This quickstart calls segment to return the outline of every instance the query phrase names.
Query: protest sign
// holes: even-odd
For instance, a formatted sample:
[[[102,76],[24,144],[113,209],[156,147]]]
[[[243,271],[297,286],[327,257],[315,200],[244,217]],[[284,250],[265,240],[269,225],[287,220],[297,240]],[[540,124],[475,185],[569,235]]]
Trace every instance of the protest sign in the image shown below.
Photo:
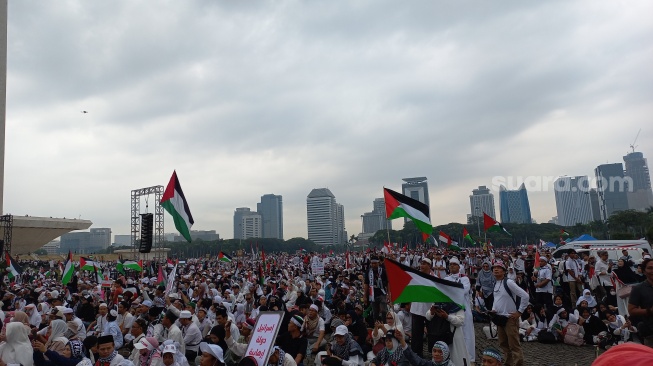
[[[274,346],[275,342],[283,317],[283,312],[261,312],[257,319],[248,347],[244,356],[252,356],[256,361],[258,366],[262,366],[266,365],[271,351]]]

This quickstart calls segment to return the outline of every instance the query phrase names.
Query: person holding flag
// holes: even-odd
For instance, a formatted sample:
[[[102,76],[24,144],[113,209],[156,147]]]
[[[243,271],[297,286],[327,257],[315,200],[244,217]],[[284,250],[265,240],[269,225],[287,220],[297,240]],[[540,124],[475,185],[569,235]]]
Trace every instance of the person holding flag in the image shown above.
[[[388,308],[385,307],[388,282],[387,273],[384,266],[380,264],[379,257],[373,256],[370,261],[370,267],[367,274],[364,279],[365,303],[366,307],[371,301],[372,305],[374,319],[379,319],[382,315],[384,318]]]

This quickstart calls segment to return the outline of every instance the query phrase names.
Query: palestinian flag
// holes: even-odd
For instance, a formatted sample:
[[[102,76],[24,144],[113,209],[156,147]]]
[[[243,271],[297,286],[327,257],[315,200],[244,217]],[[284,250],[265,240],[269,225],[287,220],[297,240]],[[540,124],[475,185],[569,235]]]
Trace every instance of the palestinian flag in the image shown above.
[[[6,262],[8,274],[8,278],[11,279],[17,278],[23,272],[21,267],[12,259],[8,252],[6,252]]]
[[[423,273],[386,257],[385,264],[388,276],[388,287],[392,303],[415,302],[440,303],[451,303],[455,304],[462,309],[465,309],[466,304],[465,299],[465,290],[462,283],[455,282],[437,278],[428,274]]]
[[[80,257],[80,269],[83,270],[94,271],[94,268],[99,267],[100,267],[100,264],[88,258],[82,257]]]
[[[190,243],[191,241],[190,230],[194,222],[189,207],[182,190],[175,170],[164,193],[160,204],[173,218],[175,227],[184,238]]]
[[[504,232],[510,236],[512,236],[500,223],[485,213],[483,213],[484,217],[484,231],[486,232],[490,231],[491,232],[496,231],[494,232],[499,232],[503,231]]]
[[[384,188],[384,196],[386,212],[386,216],[389,220],[403,217],[411,219],[415,224],[419,231],[423,233],[427,237],[432,234],[433,229],[431,225],[429,208],[426,204],[392,190]]]
[[[136,261],[130,260],[129,260],[122,262],[124,269],[131,270],[138,272],[142,271],[143,267],[143,263],[142,260]]]
[[[218,256],[218,260],[224,262],[232,262],[232,257],[221,251]]]
[[[561,236],[570,236],[570,235],[566,230],[562,229],[559,231],[561,232]]]
[[[97,283],[100,284],[102,283],[103,279],[103,278],[102,274],[98,271],[98,268],[94,263],[93,267],[93,271],[95,275]]]
[[[463,229],[463,238],[469,242],[473,245],[476,245],[476,243],[471,236],[465,227]]]
[[[66,285],[71,281],[74,274],[74,266],[73,259],[71,251],[69,251],[68,259],[67,259],[62,275],[62,280],[61,280],[63,285]],[[47,274],[46,272],[46,276],[47,278]]]

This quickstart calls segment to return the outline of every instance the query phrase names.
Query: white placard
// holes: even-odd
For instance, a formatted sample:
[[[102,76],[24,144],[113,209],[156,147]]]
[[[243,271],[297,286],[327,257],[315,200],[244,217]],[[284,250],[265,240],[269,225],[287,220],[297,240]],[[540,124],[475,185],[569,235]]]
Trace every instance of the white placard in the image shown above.
[[[316,260],[314,260],[311,264],[311,268],[313,276],[314,275],[324,275],[324,262],[320,259]]]
[[[266,366],[271,350],[274,346],[277,335],[283,319],[283,312],[261,312],[258,317],[247,349],[244,355],[245,357],[250,356],[256,360],[258,366]]]

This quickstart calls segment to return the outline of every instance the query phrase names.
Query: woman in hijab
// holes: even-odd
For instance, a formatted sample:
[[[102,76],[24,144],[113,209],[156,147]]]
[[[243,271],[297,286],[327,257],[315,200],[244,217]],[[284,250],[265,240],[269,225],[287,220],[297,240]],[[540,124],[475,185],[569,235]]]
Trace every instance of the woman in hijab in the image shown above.
[[[481,286],[481,290],[485,301],[485,307],[488,309],[492,309],[493,301],[494,301],[493,294],[493,290],[496,280],[491,271],[489,261],[485,261],[482,265],[482,269],[479,271],[477,280],[479,285]]]
[[[439,307],[432,306],[425,316],[429,322],[435,317],[439,317],[445,320],[450,325],[450,330],[453,334],[452,348],[450,351],[447,347],[447,353],[451,358],[452,363],[458,365],[463,365],[470,364],[470,356],[468,351],[466,345],[463,329],[466,311],[454,304],[444,304],[440,304]],[[445,365],[449,365],[449,363],[444,363]]]
[[[8,323],[6,332],[7,338],[6,342],[0,344],[0,359],[5,364],[20,364],[24,366],[33,366],[33,350],[28,336],[29,333],[22,323],[14,322],[16,323]]]
[[[41,321],[42,320],[41,315],[36,307],[37,306],[33,304],[29,304],[25,306],[25,311],[26,313],[29,317],[29,324],[32,326],[37,327],[40,325]]]
[[[386,313],[386,323],[384,324],[380,321],[375,322],[375,328],[372,333],[373,343],[375,344],[385,337],[389,331],[393,331],[397,329],[404,333],[402,323],[397,321],[396,315],[393,310]]]
[[[553,306],[547,309],[547,315],[549,322],[550,322],[560,309],[563,308],[563,299],[562,295],[555,295],[553,302]]]
[[[428,361],[423,359],[414,353],[407,345],[401,332],[395,332],[395,336],[399,340],[400,346],[403,350],[403,355],[410,365],[417,366],[454,366],[454,363],[450,359],[450,354],[449,349],[446,343],[439,341],[434,344],[432,348],[432,360]]]
[[[56,319],[51,322],[48,331],[48,340],[45,344],[46,348],[59,354],[63,354],[65,348],[69,341],[64,335],[68,328],[66,322],[60,319]]]
[[[34,349],[38,352],[34,352],[34,358],[35,366],[76,366],[85,359],[84,352],[84,347],[82,342],[78,340],[72,340],[66,345],[62,354],[61,354],[48,350],[43,343],[37,342],[39,341],[34,342]],[[48,357],[49,361],[43,357]]]
[[[348,330],[353,336],[357,343],[363,348],[365,345],[368,333],[367,332],[367,328],[363,319],[359,316],[357,312],[353,310],[350,310],[345,317],[345,325],[347,326]]]
[[[15,313],[14,311],[14,316],[11,320],[12,323],[17,322],[17,323],[21,323],[25,326],[29,333],[30,331],[31,333],[30,319],[27,313],[20,311],[16,311]]]
[[[246,320],[245,309],[245,304],[240,303],[236,305],[236,311],[234,314],[234,321],[236,325],[240,328]]]
[[[550,322],[549,326],[549,330],[555,335],[558,341],[562,341],[564,337],[564,330],[568,324],[577,322],[577,319],[572,315],[562,306],[553,317]]]
[[[371,361],[370,365],[375,366],[390,366],[399,364],[403,356],[403,348],[399,347],[399,342],[394,336],[394,331],[389,331],[385,337],[385,348],[377,354],[375,358]]]
[[[596,300],[594,296],[591,295],[591,291],[589,289],[585,289],[584,291],[583,289],[583,295],[579,297],[576,303],[576,306],[580,305],[581,301],[587,301],[587,307],[591,309],[592,308],[594,308],[598,305]]]
[[[626,263],[623,259],[619,259],[618,262],[617,268],[612,270],[612,274],[616,286],[614,290],[618,293],[620,289],[626,286],[635,284],[641,282],[639,277],[632,270]],[[628,307],[628,297],[623,299],[617,296],[617,304],[620,315],[628,315],[627,309]]]

